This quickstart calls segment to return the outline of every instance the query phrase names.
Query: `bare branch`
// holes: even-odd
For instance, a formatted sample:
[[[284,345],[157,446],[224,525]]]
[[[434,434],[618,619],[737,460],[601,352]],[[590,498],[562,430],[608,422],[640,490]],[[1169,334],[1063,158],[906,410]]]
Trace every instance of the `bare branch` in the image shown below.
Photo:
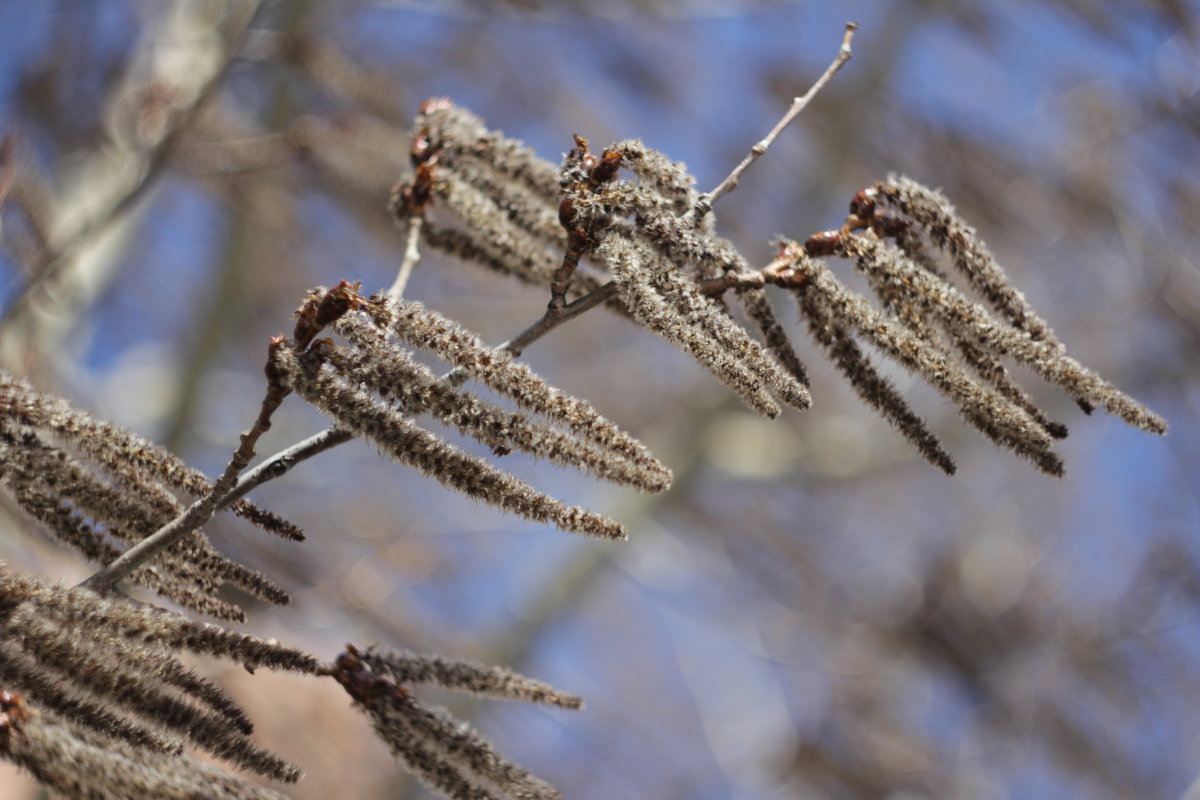
[[[710,192],[700,196],[695,206],[689,213],[689,222],[694,224],[700,221],[712,208],[716,201],[736,188],[743,173],[759,158],[766,153],[775,140],[790,123],[800,114],[817,94],[852,56],[851,41],[859,25],[853,21],[846,24],[842,42],[837,55],[824,72],[803,96],[796,98],[788,110],[766,137],[754,145],[748,154],[720,184]]]
[[[424,221],[422,216],[414,214],[407,218],[406,242],[403,259],[396,278],[392,286],[385,292],[386,296],[393,300],[399,300],[403,295],[407,284],[413,271],[421,258],[419,246],[421,232]]]

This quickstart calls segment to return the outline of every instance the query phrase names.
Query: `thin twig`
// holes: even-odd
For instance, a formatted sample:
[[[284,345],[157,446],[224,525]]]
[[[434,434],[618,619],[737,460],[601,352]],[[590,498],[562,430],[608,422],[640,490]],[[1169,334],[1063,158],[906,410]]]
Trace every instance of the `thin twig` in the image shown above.
[[[764,155],[780,134],[805,108],[817,94],[852,56],[851,43],[854,34],[858,27],[858,23],[850,22],[846,24],[842,42],[837,55],[824,72],[804,95],[795,99],[792,105],[767,136],[753,146],[748,154],[714,190],[700,196],[694,208],[689,212],[687,222],[694,224],[699,222],[712,208],[716,201],[736,188],[743,173],[759,158]]]
[[[420,236],[424,221],[423,217],[414,213],[407,218],[406,244],[403,259],[395,280],[391,287],[385,293],[387,297],[393,300],[399,300],[403,295],[411,275],[421,258],[419,246]]]
[[[562,324],[607,301],[616,296],[617,286],[611,281],[561,307],[549,306],[543,316],[515,337],[495,348],[509,353],[514,357],[520,356],[525,348]],[[461,368],[455,368],[442,377],[457,387],[467,380],[469,374]]]

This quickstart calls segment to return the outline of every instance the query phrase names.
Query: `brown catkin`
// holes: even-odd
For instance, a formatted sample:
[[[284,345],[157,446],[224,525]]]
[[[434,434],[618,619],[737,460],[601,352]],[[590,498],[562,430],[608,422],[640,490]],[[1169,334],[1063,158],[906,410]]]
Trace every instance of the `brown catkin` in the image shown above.
[[[1021,361],[1047,380],[1058,385],[1079,399],[1102,406],[1132,425],[1154,433],[1165,433],[1168,424],[1163,419],[1067,355],[1061,346],[994,319],[982,306],[972,302],[954,287],[915,266],[893,245],[866,237],[858,237],[849,245],[863,271],[884,271],[907,283],[913,296],[949,325],[959,337],[967,337],[979,346],[1001,355],[1008,355]]]
[[[571,436],[548,425],[508,411],[472,395],[435,376],[428,368],[415,362],[407,352],[388,343],[375,327],[354,316],[348,316],[339,321],[338,328],[355,346],[353,353],[344,348],[328,348],[326,352],[329,362],[347,379],[360,381],[389,401],[396,403],[410,414],[425,412],[501,452],[516,448],[536,456],[588,471],[598,477],[650,491],[661,491],[669,485],[670,473],[660,465],[655,468],[632,462],[617,454]]]
[[[408,345],[429,351],[471,375],[495,391],[512,399],[521,407],[559,422],[595,444],[655,471],[666,471],[641,443],[597,412],[589,403],[552,387],[526,365],[514,360],[510,353],[489,346],[473,333],[419,303],[408,301],[394,301],[375,297],[361,308],[380,328],[391,331]]]
[[[609,519],[577,507],[568,506],[539,492],[526,483],[457,448],[415,425],[395,409],[382,404],[340,379],[330,366],[321,362],[318,353],[308,353],[302,364],[292,351],[281,349],[279,366],[296,392],[356,435],[370,439],[396,460],[418,470],[463,493],[534,521],[553,523],[562,530],[613,539],[625,539],[624,527]]]
[[[60,435],[111,474],[119,477],[133,491],[144,477],[160,479],[170,486],[195,497],[209,494],[213,483],[200,472],[189,467],[168,451],[131,432],[74,409],[64,399],[34,391],[27,383],[0,370],[0,418],[10,418],[22,424]],[[230,510],[267,531],[288,539],[303,540],[303,534],[295,525],[242,499],[231,505]]]
[[[0,754],[27,770],[43,785],[65,797],[107,799],[153,798],[164,800],[285,800],[284,796],[185,755],[164,755],[129,746],[81,728],[54,714],[35,707],[29,720],[23,724]]]
[[[429,654],[420,654],[407,651],[383,652],[369,650],[358,655],[374,672],[392,677],[399,684],[429,684],[476,694],[555,706],[575,710],[582,708],[582,699],[575,695],[560,691],[542,682],[521,675],[505,668]]]
[[[650,265],[645,262],[659,258],[651,250],[622,236],[608,236],[596,252],[606,263],[617,285],[621,297],[636,320],[645,327],[686,352],[742,398],[747,405],[761,415],[772,418],[778,416],[780,409],[771,397],[762,379],[753,373],[737,358],[711,339],[707,331],[693,323],[673,304],[668,302],[655,290]]]
[[[899,209],[931,238],[935,244],[949,253],[955,265],[996,311],[1033,338],[1044,342],[1058,350],[1063,349],[1049,325],[1038,315],[1020,291],[1016,289],[973,228],[960,218],[954,208],[943,194],[904,176],[893,175],[877,186],[880,198]]]
[[[940,347],[915,335],[907,328],[873,309],[865,299],[843,286],[821,262],[809,258],[798,250],[791,266],[806,280],[805,291],[820,293],[819,301],[833,318],[856,329],[867,339],[909,369],[917,373],[956,404],[966,420],[996,443],[1010,448],[1029,459],[1049,474],[1061,477],[1064,473],[1060,459],[1048,450],[1050,439],[1043,429],[1021,409],[995,391],[979,384]]]
[[[926,422],[914,412],[888,379],[876,370],[846,329],[834,319],[824,307],[818,294],[805,292],[801,287],[796,292],[802,315],[807,319],[810,332],[818,344],[822,346],[863,402],[874,408],[914,446],[925,459],[950,476],[957,470],[953,459],[943,448],[937,437],[929,430]]]

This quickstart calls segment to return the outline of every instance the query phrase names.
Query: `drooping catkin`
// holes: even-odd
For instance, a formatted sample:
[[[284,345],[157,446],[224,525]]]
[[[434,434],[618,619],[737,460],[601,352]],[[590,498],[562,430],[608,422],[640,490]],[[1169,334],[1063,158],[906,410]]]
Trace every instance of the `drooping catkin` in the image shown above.
[[[606,237],[595,253],[607,266],[627,307],[641,325],[688,353],[758,413],[771,418],[778,416],[780,410],[760,378],[749,370],[736,356],[714,342],[707,332],[689,320],[681,310],[661,296],[652,283],[652,270],[646,262],[659,258],[653,251],[628,238],[613,235]]]
[[[19,474],[10,473],[5,480],[13,490],[16,501],[53,538],[76,551],[93,563],[106,564],[116,559],[122,552],[66,503],[42,490]],[[132,572],[128,579],[182,606],[218,619],[242,621],[246,615],[240,607],[213,597],[210,593],[216,588],[204,575],[187,572],[182,576],[160,565],[150,564]]]
[[[456,720],[444,709],[437,706],[426,706],[409,695],[397,703],[403,706],[404,722],[411,732],[424,739],[427,749],[438,756],[446,765],[462,774],[478,776],[481,781],[499,788],[503,797],[510,797],[516,800],[556,800],[562,796],[557,790],[528,771],[501,755],[495,745],[473,729]]]
[[[638,177],[639,182],[652,188],[654,192],[665,200],[674,217],[682,217],[694,207],[698,198],[695,188],[696,179],[689,173],[684,163],[673,161],[661,152],[646,146],[640,139],[629,139],[614,144],[609,150],[622,155],[624,164]]]
[[[0,586],[10,583],[17,589],[20,602],[30,603],[55,620],[58,625],[71,628],[77,636],[156,647],[169,651],[181,650],[235,661],[252,670],[259,667],[310,674],[314,673],[319,665],[315,658],[301,651],[265,641],[251,635],[208,624],[192,621],[181,615],[168,613],[122,600],[104,597],[84,588],[65,588],[28,577],[22,582],[9,571],[0,582]]]
[[[531,274],[521,270],[522,261],[509,259],[502,255],[496,255],[492,249],[472,232],[439,225],[430,219],[422,224],[421,237],[422,246],[464,262],[476,265],[505,276],[514,277],[534,286],[544,287],[549,284],[550,274]],[[598,277],[585,270],[576,270],[573,283],[573,290],[583,293],[599,288],[602,282]]]
[[[408,715],[413,702],[401,700],[388,706],[377,700],[365,707],[377,735],[388,747],[396,759],[427,788],[452,800],[500,800],[497,796],[486,788],[476,784],[465,775],[463,768],[454,764],[436,749],[425,732],[416,729]]]
[[[996,443],[1010,448],[1029,459],[1047,473],[1057,476],[1064,474],[1061,462],[1049,449],[1050,437],[1027,413],[994,390],[980,384],[939,345],[919,337],[902,325],[872,308],[866,299],[845,287],[822,262],[809,258],[796,245],[792,266],[805,280],[804,291],[820,293],[819,302],[833,318],[854,329],[873,344],[919,375],[956,404],[965,419]]]
[[[75,685],[118,705],[149,707],[141,716],[150,719],[180,701],[175,691],[205,705],[222,716],[242,734],[251,733],[252,726],[245,714],[221,689],[187,669],[167,652],[127,641],[121,652],[121,675],[110,674],[111,640],[85,635],[72,636],[68,642],[62,635],[62,620],[46,614],[37,605],[27,603],[19,607],[5,626],[8,630],[18,632],[21,649],[43,664],[71,665]]]
[[[566,234],[559,221],[554,202],[538,195],[522,182],[512,180],[497,174],[494,170],[474,159],[468,158],[456,161],[450,174],[454,179],[464,181],[492,200],[501,213],[515,224],[538,240],[550,244],[557,244],[560,251],[566,242]]]
[[[661,491],[669,485],[670,473],[659,465],[632,462],[623,456],[557,430],[549,425],[506,410],[472,395],[433,374],[428,368],[415,362],[405,350],[389,343],[377,328],[358,315],[348,315],[340,320],[337,327],[350,341],[354,349],[334,347],[324,350],[328,360],[346,379],[361,382],[410,414],[427,413],[492,447],[494,452],[503,454],[513,448],[569,466],[585,470],[599,477],[650,491]]]
[[[863,402],[874,408],[913,445],[925,459],[950,476],[957,471],[953,459],[943,448],[939,440],[929,429],[925,421],[911,409],[905,400],[888,379],[876,370],[853,338],[842,324],[832,316],[824,306],[820,294],[806,292],[802,286],[795,291],[802,315],[807,319],[810,332],[817,343],[823,348]]]
[[[600,447],[614,452],[635,463],[669,478],[667,469],[651,455],[644,445],[597,412],[587,401],[569,395],[551,386],[526,365],[516,361],[510,353],[487,345],[477,336],[456,323],[416,302],[373,297],[360,308],[380,328],[394,333],[401,341],[432,353],[467,372],[493,390],[515,401],[520,407],[560,423]]]
[[[1049,325],[1038,315],[1019,290],[1014,287],[1007,275],[978,236],[974,228],[961,219],[944,194],[904,176],[890,175],[887,180],[877,185],[879,196],[896,207],[928,234],[934,243],[950,255],[954,264],[997,312],[1006,318],[1012,325],[1056,349],[1063,349]]]
[[[259,664],[311,673],[319,666],[311,656],[213,626],[203,626],[181,617],[124,599],[106,598],[84,588],[71,588],[19,574],[0,562],[0,680],[26,694],[30,702],[63,715],[108,737],[118,737],[132,747],[171,750],[183,739],[241,767],[278,780],[293,781],[299,777],[298,769],[254,744],[246,737],[252,727],[245,715],[221,690],[184,668],[175,657],[182,650],[227,657],[252,667]]]
[[[551,523],[563,530],[614,539],[625,539],[624,527],[609,519],[577,507],[572,507],[539,492],[528,484],[463,451],[415,425],[400,411],[385,404],[338,376],[316,348],[299,357],[288,347],[278,349],[276,366],[294,391],[354,434],[371,440],[393,458],[465,494],[531,520]]]
[[[809,380],[806,368],[795,351],[782,325],[778,320],[767,296],[763,289],[752,287],[740,287],[735,292],[745,314],[758,325],[765,345],[779,363],[801,386],[808,387]],[[811,394],[808,401],[811,405]]]
[[[350,644],[328,671],[372,720],[377,733],[403,764],[427,785],[451,797],[476,798],[498,796],[530,800],[553,800],[561,796],[555,789],[500,754],[493,744],[468,726],[456,721],[443,709],[423,705],[400,683],[402,676],[411,675],[415,682],[431,682],[450,688],[461,688],[523,699],[537,697],[545,701],[551,697],[574,700],[578,708],[578,699],[504,670],[494,670],[468,663],[410,654],[363,653]]]
[[[548,242],[535,238],[505,215],[495,201],[473,186],[456,179],[451,175],[436,184],[436,197],[458,215],[477,246],[508,267],[510,271],[532,282],[547,282],[557,266],[559,256],[549,248],[561,245],[558,236]]]
[[[903,319],[914,316],[919,317],[923,326],[932,323],[940,325],[942,332],[958,351],[966,365],[973,369],[975,374],[995,387],[1001,394],[1026,411],[1052,438],[1061,439],[1068,435],[1068,428],[1063,423],[1051,420],[1036,404],[1034,400],[1013,378],[1001,360],[981,347],[968,335],[962,335],[962,331],[949,320],[942,317],[932,320],[930,310],[918,310],[919,303],[914,299],[905,297],[903,311],[899,316]],[[895,245],[912,264],[938,281],[946,280],[934,254],[930,250],[928,233],[910,226],[899,231],[895,237]],[[901,279],[889,278],[890,286],[907,289],[907,284]],[[877,271],[867,270],[869,280],[875,283],[870,276],[883,274]]]
[[[981,306],[969,300],[956,288],[912,264],[894,245],[867,236],[855,237],[847,246],[864,272],[883,271],[906,285],[913,300],[920,303],[932,314],[944,320],[956,335],[999,355],[1008,355],[1024,363],[1047,380],[1058,385],[1077,398],[1101,406],[1130,424],[1153,433],[1165,433],[1168,424],[1163,419],[1066,354],[1061,344],[1045,338],[1054,334],[1047,328],[1039,337],[995,319]]]
[[[104,800],[262,800],[287,800],[282,795],[186,755],[166,755],[131,746],[84,729],[53,713],[34,707],[28,717],[0,746],[0,755],[30,772],[42,785],[64,797]]]
[[[439,98],[425,103],[425,110],[417,117],[414,127],[428,137],[431,146],[458,157],[469,159],[499,174],[521,182],[533,193],[549,203],[558,203],[558,174],[554,165],[539,157],[520,141],[505,137],[502,133],[489,130],[478,116],[445,100]]]
[[[405,651],[386,652],[369,649],[358,653],[359,658],[376,673],[386,675],[401,684],[428,684],[475,694],[554,706],[575,710],[582,708],[583,700],[578,696],[560,691],[540,681],[526,677],[502,667],[485,665],[461,659],[453,659],[433,654],[424,654]]]
[[[163,753],[180,754],[184,748],[178,739],[164,735],[161,731],[115,713],[100,702],[82,697],[53,678],[37,661],[13,648],[0,648],[0,680],[8,689],[21,692],[31,698],[36,698],[38,705],[76,723],[93,729],[114,741],[125,742],[132,747]]]
[[[298,777],[298,770],[283,760],[255,746],[246,739],[243,727],[226,715],[207,710],[188,702],[155,676],[138,671],[136,660],[107,648],[96,648],[66,640],[60,631],[32,631],[26,621],[19,617],[12,620],[8,631],[10,643],[15,639],[24,652],[36,660],[56,683],[68,683],[75,690],[84,692],[101,702],[181,737],[221,758],[229,760],[249,770],[280,780],[293,780]]]
[[[30,431],[18,436],[8,431],[0,420],[0,479],[13,490],[17,503],[57,539],[95,563],[108,564],[121,553],[112,543],[113,539],[130,545],[152,534],[174,516],[176,504],[163,505],[132,491],[114,489],[65,451],[51,445]],[[145,568],[134,572],[129,578],[187,607],[225,619],[240,619],[245,615],[238,609],[213,597],[225,582],[236,585],[258,598],[278,604],[288,603],[287,593],[260,573],[231,560],[216,551],[201,532],[193,532]]]
[[[772,330],[770,308],[762,296],[753,310],[770,339],[766,348],[753,339],[728,313],[722,302],[701,295],[688,264],[703,278],[745,267],[745,262],[728,243],[711,232],[711,219],[698,228],[683,218],[698,199],[685,168],[635,141],[623,142],[605,151],[605,158],[620,155],[639,181],[607,180],[598,184],[583,166],[583,159],[568,157],[562,168],[562,179],[571,216],[570,224],[587,233],[595,259],[609,269],[623,301],[636,321],[691,355],[762,415],[776,416],[779,408],[769,394],[796,408],[806,409],[812,402],[801,380],[805,372],[776,324]],[[776,353],[788,364],[782,367]]]
[[[10,418],[20,424],[59,435],[113,476],[123,481],[131,490],[140,486],[144,478],[160,479],[168,485],[195,498],[205,495],[212,489],[212,482],[200,472],[188,466],[163,448],[131,432],[72,408],[66,401],[53,395],[35,392],[26,382],[0,370],[0,418]],[[304,535],[295,525],[243,499],[231,505],[230,510],[255,525],[282,537],[299,541]]]
[[[807,409],[812,403],[806,387],[790,374],[782,369],[772,356],[739,325],[714,301],[700,294],[696,282],[673,267],[670,263],[659,260],[654,265],[652,283],[658,292],[681,311],[687,321],[706,333],[710,340],[738,359],[741,364],[760,378],[773,394],[785,403],[798,409]]]

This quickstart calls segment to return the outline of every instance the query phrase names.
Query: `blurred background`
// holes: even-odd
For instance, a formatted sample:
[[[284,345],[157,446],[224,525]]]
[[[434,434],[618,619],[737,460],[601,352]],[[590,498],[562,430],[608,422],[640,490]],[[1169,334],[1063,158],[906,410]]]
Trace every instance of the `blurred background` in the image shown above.
[[[930,467],[856,399],[812,347],[788,303],[777,303],[813,376],[814,408],[770,422],[752,416],[686,357],[601,309],[573,321],[526,352],[534,368],[640,437],[678,476],[671,492],[649,498],[511,455],[503,464],[544,490],[625,521],[630,542],[602,544],[504,517],[352,443],[306,463],[254,496],[308,531],[306,544],[283,543],[222,519],[208,531],[219,547],[272,574],[294,597],[285,609],[254,608],[247,629],[333,657],[346,642],[403,647],[507,665],[587,698],[575,714],[438,696],[568,798],[1200,798],[1200,438],[1200,270],[1200,44],[1195,0],[1104,0],[761,2],[614,0],[475,2],[263,2],[252,14],[241,0],[2,2],[0,8],[0,304],[3,365],[165,445],[211,474],[219,470],[258,409],[267,337],[286,330],[306,288],[350,278],[376,290],[392,283],[403,243],[386,210],[389,187],[407,171],[408,125],[421,99],[444,94],[556,163],[578,132],[598,144],[634,136],[688,164],[704,189],[715,185],[834,57],[845,21],[859,21],[854,58],[716,210],[718,226],[754,264],[769,261],[775,235],[799,238],[840,223],[852,193],[895,170],[944,189],[1077,357],[1171,421],[1165,440],[1140,433],[1030,381],[1036,397],[1072,430],[1062,447],[1070,477],[1053,481],[967,430],[938,396],[892,371],[960,463],[953,479]],[[424,792],[398,768],[335,684],[209,667],[250,709],[261,741],[307,768],[295,798],[419,798]],[[499,343],[538,317],[550,295],[426,253],[406,292]],[[0,558],[44,575],[78,581],[89,568],[45,543],[0,496]],[[270,453],[322,428],[324,419],[291,400],[259,448]],[[0,767],[0,797],[37,798],[37,787],[6,764]]]

